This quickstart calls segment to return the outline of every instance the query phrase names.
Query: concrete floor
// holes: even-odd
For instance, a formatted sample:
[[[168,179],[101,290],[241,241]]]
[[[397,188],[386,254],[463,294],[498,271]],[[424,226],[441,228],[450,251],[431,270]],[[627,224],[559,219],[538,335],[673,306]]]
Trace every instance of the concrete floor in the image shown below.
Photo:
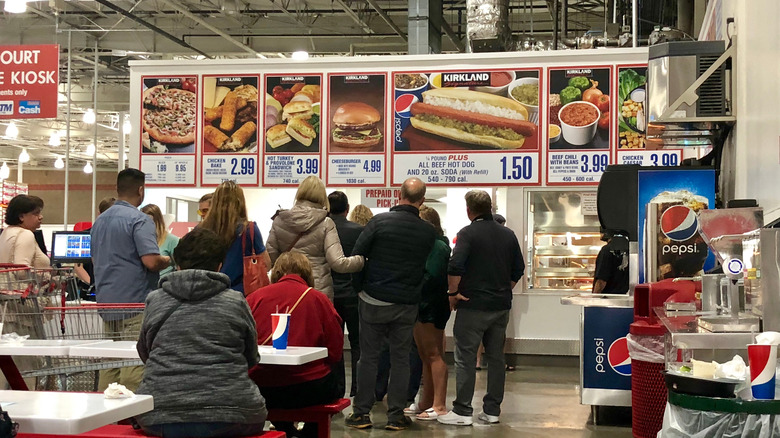
[[[598,426],[593,425],[590,406],[579,405],[579,374],[577,358],[552,358],[515,356],[516,370],[507,373],[506,392],[499,425],[485,425],[475,419],[474,426],[450,426],[432,422],[415,421],[410,429],[402,432],[386,431],[384,427],[386,420],[386,402],[376,404],[371,414],[374,428],[366,430],[355,430],[344,426],[344,415],[338,415],[333,418],[331,436],[336,437],[418,437],[435,438],[472,436],[479,437],[526,437],[531,438],[576,437],[631,438],[630,415],[626,409],[601,410]],[[484,394],[486,371],[478,371],[474,404],[475,414],[481,411],[481,400]],[[448,406],[455,394],[454,368],[451,364],[448,394]],[[351,412],[349,407],[344,414]]]

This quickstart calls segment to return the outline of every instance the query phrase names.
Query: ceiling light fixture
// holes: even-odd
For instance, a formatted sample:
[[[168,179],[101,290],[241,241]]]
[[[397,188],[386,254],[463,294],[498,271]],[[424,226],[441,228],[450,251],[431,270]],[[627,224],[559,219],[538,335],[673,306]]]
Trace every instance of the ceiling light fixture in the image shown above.
[[[21,163],[26,163],[30,161],[30,156],[26,148],[23,148],[21,152],[18,157],[18,161]]]
[[[10,177],[10,169],[5,161],[3,164],[1,168],[0,166],[0,180],[4,180]]]
[[[54,163],[54,167],[57,169],[63,169],[65,166],[65,164],[62,158],[59,155]]]
[[[132,127],[129,117],[125,117],[125,119],[123,123],[123,133],[124,135],[128,135],[131,133]]]
[[[19,136],[19,131],[16,125],[12,120],[7,127],[5,133],[5,137],[9,138],[10,139],[15,139]]]
[[[87,124],[94,124],[96,121],[96,116],[94,110],[90,108],[86,110],[86,111],[83,115],[82,121]]]
[[[59,131],[54,131],[50,136],[48,143],[51,146],[60,146],[61,144],[60,134]]]
[[[90,162],[87,162],[84,167],[83,169],[84,173],[89,174],[90,174],[93,172],[93,168]]]
[[[91,143],[87,146],[85,154],[86,153],[88,155],[94,156],[96,152],[95,144]]]
[[[309,57],[309,53],[305,51],[296,51],[292,53],[292,59],[297,60],[307,60]]]
[[[124,161],[127,161],[128,159],[128,154],[126,153],[124,153],[123,158]]]
[[[25,13],[27,10],[26,0],[5,0],[4,11],[11,13]]]

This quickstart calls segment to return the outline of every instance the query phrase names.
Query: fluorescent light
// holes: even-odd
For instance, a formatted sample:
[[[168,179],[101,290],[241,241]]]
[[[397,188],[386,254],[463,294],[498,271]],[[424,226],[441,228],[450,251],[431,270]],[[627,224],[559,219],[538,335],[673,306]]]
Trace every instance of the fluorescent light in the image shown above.
[[[19,131],[15,123],[12,120],[7,127],[5,132],[5,136],[10,139],[15,139],[19,136]]]
[[[59,131],[54,131],[50,136],[48,144],[51,146],[60,146],[61,144],[60,135]]]
[[[58,156],[58,157],[54,163],[54,167],[57,169],[63,169],[65,166],[64,162],[62,158]]]
[[[90,162],[87,162],[84,167],[83,169],[84,173],[89,174],[90,174],[93,172],[93,168]]]
[[[127,161],[128,160],[128,156],[127,153],[124,153],[123,158],[124,161]]]
[[[4,11],[11,13],[23,13],[27,11],[26,0],[5,0]]]
[[[82,121],[87,124],[94,124],[96,121],[96,116],[94,111],[91,108],[86,110],[86,111],[83,115]]]
[[[260,53],[256,53],[256,56],[261,59],[266,59],[268,58],[264,55]]]
[[[126,117],[123,123],[123,133],[124,135],[128,135],[130,134],[132,129],[132,125],[129,119],[129,118]]]
[[[280,52],[278,52],[277,55],[278,57],[283,58],[287,58],[286,55]]]
[[[94,156],[96,152],[95,144],[91,143],[87,146],[85,154]]]
[[[10,169],[5,161],[3,164],[1,168],[0,166],[0,179],[4,180],[8,178],[10,175]]]
[[[23,148],[21,153],[19,154],[18,161],[21,163],[26,163],[30,161],[30,156],[26,148]]]
[[[309,57],[309,53],[305,51],[296,51],[292,53],[292,59],[297,60],[307,60]]]

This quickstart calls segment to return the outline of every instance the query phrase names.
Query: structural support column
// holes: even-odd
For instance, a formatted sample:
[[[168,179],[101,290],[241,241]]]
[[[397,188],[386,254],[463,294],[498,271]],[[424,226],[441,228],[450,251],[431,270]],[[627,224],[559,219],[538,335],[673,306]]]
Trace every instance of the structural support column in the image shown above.
[[[92,158],[92,166],[93,170],[92,175],[92,202],[91,221],[94,223],[96,216],[97,204],[96,197],[97,175],[98,168],[97,170],[98,128],[98,84],[98,68],[99,64],[98,41],[96,38],[94,49],[94,71],[93,94],[93,106],[96,119],[94,124],[93,139],[93,143],[95,147],[95,152]]]
[[[124,129],[124,122],[127,117],[128,112],[119,112],[119,123],[120,129],[119,131],[117,160],[118,162],[118,173],[125,169],[125,157],[124,159],[126,145],[127,141],[127,134]]]
[[[409,0],[408,5],[408,54],[424,54],[441,53],[442,15],[442,4],[441,0]]]

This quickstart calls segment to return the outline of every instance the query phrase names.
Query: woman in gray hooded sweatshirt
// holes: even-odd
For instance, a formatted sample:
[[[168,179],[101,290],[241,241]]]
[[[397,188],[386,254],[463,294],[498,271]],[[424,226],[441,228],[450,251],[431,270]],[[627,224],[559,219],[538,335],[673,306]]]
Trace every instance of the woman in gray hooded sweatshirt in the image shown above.
[[[255,322],[243,294],[229,288],[231,279],[218,271],[225,256],[226,249],[215,232],[198,227],[181,239],[173,254],[179,269],[160,280],[160,288],[147,296],[143,323],[137,346],[140,357],[145,364],[143,380],[137,392],[154,396],[154,410],[136,417],[137,422],[147,434],[164,437],[235,437],[256,435],[262,432],[267,413],[264,400],[255,384],[249,379],[248,370],[258,363],[257,337]]]
[[[354,273],[363,269],[364,261],[362,256],[345,257],[334,221],[328,216],[329,204],[325,186],[321,179],[313,175],[304,179],[300,184],[295,197],[295,204],[292,209],[280,211],[274,218],[271,230],[266,245],[267,250],[273,264],[280,255],[293,249],[306,255],[312,266],[315,284],[314,289],[321,291],[332,301],[334,294],[331,270],[341,273]]]

